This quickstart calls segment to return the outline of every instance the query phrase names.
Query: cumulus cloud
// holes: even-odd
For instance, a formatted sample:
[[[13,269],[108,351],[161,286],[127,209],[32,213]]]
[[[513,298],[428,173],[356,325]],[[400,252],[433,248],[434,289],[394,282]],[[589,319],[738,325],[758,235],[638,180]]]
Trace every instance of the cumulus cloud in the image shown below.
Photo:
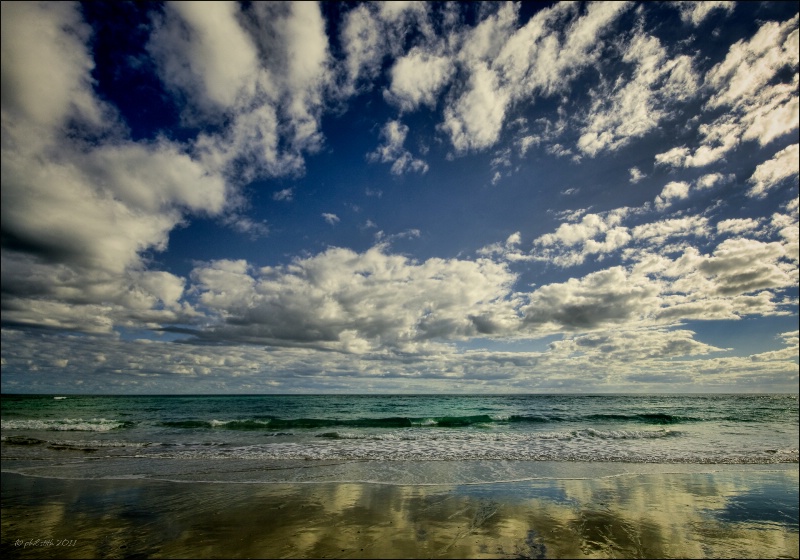
[[[791,279],[778,261],[786,254],[780,243],[766,243],[754,240],[737,238],[724,240],[715,250],[711,257],[703,260],[697,266],[698,271],[713,279],[713,289],[715,293],[722,295],[744,294],[764,289],[789,286]]]
[[[345,54],[344,69],[345,76],[342,81],[340,94],[345,97],[357,92],[370,89],[381,68],[382,63],[388,54],[400,59],[406,37],[414,31],[420,32],[423,36],[432,38],[433,33],[429,19],[429,8],[427,4],[419,2],[388,2],[384,3],[363,3],[347,11],[343,18],[340,34],[340,40]],[[395,101],[402,103],[410,100],[407,96],[425,95],[440,79],[428,80],[426,76],[417,80],[406,74],[415,61],[411,59],[400,66]],[[438,68],[438,61],[427,59],[416,61]],[[421,59],[427,58],[420,50]]]
[[[464,338],[482,333],[490,334],[510,329],[518,319],[506,298],[515,278],[504,266],[485,259],[474,261],[431,259],[419,264],[399,255],[388,255],[378,246],[364,253],[336,248],[306,259],[298,259],[288,266],[253,269],[240,262],[218,261],[194,270],[192,277],[198,288],[202,304],[223,321],[202,335],[222,340],[278,345],[303,345],[357,353],[385,349],[424,351],[428,341]]]
[[[733,174],[724,175],[721,173],[711,173],[702,176],[696,180],[695,187],[699,189],[708,189],[723,184],[731,182],[735,177]]]
[[[634,184],[637,183],[647,176],[644,173],[636,167],[632,167],[634,168],[629,169],[630,177],[629,181]]]
[[[782,312],[771,291],[792,285],[782,244],[730,238],[719,245],[711,255],[702,255],[690,246],[675,260],[662,256],[648,262],[648,252],[639,253],[638,263],[630,268],[615,266],[563,282],[544,285],[528,293],[514,292],[516,277],[505,264],[480,257],[476,261],[432,259],[419,263],[387,252],[381,244],[363,253],[337,248],[279,267],[254,268],[244,261],[216,261],[195,269],[191,277],[203,307],[216,319],[206,330],[194,332],[196,342],[210,340],[324,349],[363,354],[387,351],[418,352],[441,351],[440,343],[478,337],[522,337],[561,333],[601,332],[621,324],[631,327],[674,323],[686,319],[734,319],[747,314],[773,314]],[[717,350],[691,341],[685,332],[678,339],[650,345],[691,356]],[[522,239],[515,232],[501,245],[485,249],[486,256],[516,252]]]
[[[660,289],[659,284],[642,275],[634,276],[621,267],[612,268],[592,273],[580,279],[571,279],[566,282],[545,285],[531,293],[529,297],[530,304],[523,308],[524,323],[546,332],[551,331],[573,330],[582,331],[609,327],[614,324],[627,323],[646,317],[657,308]]]
[[[654,200],[656,210],[663,210],[671,206],[674,201],[688,199],[694,191],[701,190],[710,189],[718,185],[722,185],[728,183],[734,179],[734,174],[724,175],[720,173],[712,173],[701,176],[691,183],[684,181],[672,181],[666,184],[661,192]]]
[[[757,166],[749,181],[753,186],[746,192],[749,197],[761,198],[765,197],[768,191],[776,187],[784,180],[798,174],[798,162],[800,159],[799,144],[793,144],[776,153],[773,158]]]
[[[350,84],[356,84],[363,77],[369,80],[378,72],[381,60],[385,54],[383,50],[384,45],[378,19],[369,4],[362,4],[347,13],[344,19],[344,25],[341,34],[341,40],[347,55],[346,60],[347,76]]]
[[[164,18],[157,25],[150,44],[150,50],[160,66],[162,76],[166,83],[193,99],[193,107],[199,106],[208,111],[229,109],[249,93],[244,89],[256,86],[252,80],[258,69],[258,57],[254,43],[237,21],[238,5],[223,2],[206,4],[198,2],[167,3],[164,12]]]
[[[787,214],[779,213],[774,213],[770,221],[771,228],[776,232],[782,240],[782,243],[786,252],[786,258],[798,265],[800,258],[800,248],[798,247],[800,239],[800,227],[798,227],[798,199],[797,197],[786,205]],[[797,269],[793,273],[797,275]]]
[[[371,355],[316,351],[308,348],[218,344],[211,346],[177,344],[164,341],[130,340],[91,336],[73,337],[44,333],[34,338],[24,331],[2,329],[2,347],[15,346],[16,353],[3,358],[3,386],[15,389],[27,386],[44,393],[65,392],[79,388],[100,393],[183,393],[188,380],[194,393],[253,393],[344,390],[355,385],[383,392],[452,391],[495,391],[499,382],[509,389],[529,392],[531,388],[562,391],[569,387],[630,389],[633,377],[657,379],[678,388],[688,383],[708,387],[763,390],[766,383],[777,388],[792,388],[785,381],[797,375],[797,331],[785,333],[777,341],[781,346],[774,350],[743,357],[707,356],[721,350],[695,339],[687,329],[616,330],[573,335],[555,342],[544,352],[465,350],[439,346],[437,353],[417,356],[405,354],[383,355],[379,361]],[[314,375],[320,368],[330,374],[324,377]]]
[[[682,21],[686,23],[690,23],[695,26],[699,25],[710,16],[712,12],[723,10],[728,13],[732,13],[735,7],[735,2],[719,0],[706,0],[704,1],[685,1],[672,3],[679,9]]]
[[[507,83],[514,89],[515,97],[524,98],[534,94],[549,96],[562,92],[583,70],[594,65],[601,57],[601,40],[612,28],[612,24],[631,6],[625,2],[610,3],[596,3],[588,5],[584,9],[575,5],[559,4],[549,9],[539,11],[527,24],[514,32],[503,45],[494,63]]]
[[[210,389],[233,386],[232,367],[243,380],[236,388],[250,392],[307,387],[308,375],[330,372],[317,386],[336,389],[335,378],[385,380],[383,387],[402,387],[408,378],[486,382],[497,379],[522,388],[644,376],[696,380],[701,374],[729,379],[732,371],[779,376],[795,372],[798,333],[787,333],[781,349],[744,358],[706,358],[720,350],[680,325],[687,320],[723,320],[796,313],[798,248],[797,195],[770,216],[722,215],[725,200],[695,216],[687,210],[664,219],[657,214],[703,190],[708,196],[735,176],[718,168],[683,171],[718,164],[749,143],[775,156],[733,170],[748,182],[747,196],[762,199],[797,177],[798,144],[783,147],[798,125],[798,19],[761,23],[758,33],[733,45],[703,77],[704,60],[686,54],[692,40],[669,46],[646,31],[645,7],[637,7],[635,31],[627,33],[616,24],[634,5],[627,3],[558,4],[541,8],[521,27],[516,3],[481,6],[467,25],[455,4],[367,3],[341,7],[341,21],[327,22],[317,2],[243,4],[172,3],[151,12],[150,36],[141,57],[152,56],[164,93],[181,109],[179,127],[136,140],[125,127],[125,117],[95,92],[91,29],[74,3],[3,3],[2,8],[2,285],[4,346],[20,349],[3,355],[4,375],[38,367],[71,380],[83,372],[111,391],[136,377],[143,388],[180,388],[182,376]],[[188,278],[158,267],[174,231],[201,216],[253,237],[267,234],[267,223],[248,216],[244,185],[253,180],[302,174],[307,155],[326,148],[321,126],[324,113],[377,86],[392,111],[367,159],[387,164],[393,175],[429,170],[408,148],[410,113],[426,108],[452,155],[486,151],[493,183],[516,172],[511,153],[534,158],[607,155],[653,133],[694,103],[703,105],[696,119],[687,119],[677,147],[658,153],[651,180],[668,166],[672,175],[653,203],[609,211],[599,196],[588,209],[554,208],[550,215],[565,221],[549,232],[522,229],[477,251],[478,257],[416,260],[389,252],[392,241],[422,237],[406,223],[375,234],[377,246],[363,252],[337,247],[262,269],[245,260],[218,260],[196,265]],[[563,336],[543,352],[493,352],[469,349],[484,339],[527,340]],[[693,2],[678,7],[686,25],[698,26],[733,6]],[[596,196],[598,189],[573,177],[552,186],[552,194]],[[182,343],[125,340],[106,335],[124,327]],[[585,264],[610,263],[562,282],[551,269]],[[588,103],[578,110],[569,87],[585,76]],[[272,185],[262,197],[289,203],[297,191]],[[352,189],[375,205],[386,189],[360,185]],[[341,219],[315,205],[310,216],[334,226]],[[520,116],[532,103],[547,106],[548,117]],[[638,183],[646,176],[638,166],[629,168],[629,182]],[[27,327],[46,327],[35,344]],[[81,331],[105,336],[69,336],[60,331]],[[618,161],[642,165],[640,154]],[[329,46],[326,28],[339,34]]]
[[[622,57],[622,61],[634,66],[632,78],[623,83],[619,81],[609,84],[594,92],[592,106],[588,111],[587,122],[577,143],[579,149],[591,157],[605,150],[613,151],[629,143],[632,139],[641,137],[656,127],[661,120],[670,116],[670,107],[695,95],[698,81],[690,56],[680,55],[672,60],[657,38],[638,32],[630,42]]]
[[[535,239],[533,243],[534,247],[533,256],[535,260],[547,261],[562,267],[571,266],[583,263],[586,258],[593,255],[601,256],[606,253],[612,252],[627,244],[630,240],[630,235],[627,228],[620,225],[629,210],[624,208],[601,214],[586,214],[577,223],[563,223],[552,233],[545,234]]]
[[[708,85],[716,90],[715,95],[708,101],[709,107],[713,108],[727,105],[736,108],[751,108],[755,104],[762,104],[776,95],[781,96],[785,93],[785,84],[780,81],[774,84],[777,73],[788,67],[796,72],[798,65],[798,16],[782,23],[772,21],[764,23],[756,34],[749,41],[741,40],[731,47],[724,61],[716,65],[707,75],[706,80]]]
[[[491,255],[510,261],[532,260],[550,263],[560,267],[569,267],[582,264],[590,257],[595,257],[599,261],[610,254],[622,251],[622,254],[635,255],[637,250],[626,249],[630,244],[647,245],[673,251],[681,249],[680,247],[667,247],[667,243],[675,238],[708,238],[712,233],[708,218],[701,216],[691,216],[647,222],[631,227],[625,225],[625,220],[641,212],[626,208],[622,208],[601,214],[578,212],[565,216],[569,221],[561,224],[554,232],[542,235],[533,240],[533,248],[529,254],[519,250],[519,233],[512,236],[504,243],[495,243],[481,249],[478,253],[482,255]]]
[[[405,141],[410,128],[397,120],[390,120],[384,126],[381,131],[382,144],[374,151],[369,153],[367,157],[371,161],[378,161],[392,164],[391,169],[392,174],[399,175],[409,171],[424,173],[428,171],[428,165],[422,159],[414,158],[404,146]]]
[[[800,118],[800,102],[797,97],[798,79],[798,16],[781,23],[771,21],[765,22],[750,40],[741,40],[730,48],[725,60],[714,66],[705,76],[704,88],[709,94],[705,107],[708,112],[725,109],[726,111],[709,123],[703,123],[698,129],[701,136],[700,146],[693,150],[685,146],[656,155],[656,163],[678,167],[702,167],[721,160],[743,141],[752,140],[764,146],[797,129]]]
[[[290,188],[283,189],[279,191],[274,192],[272,198],[277,201],[292,201],[294,196],[294,192],[293,188],[289,187]]]
[[[717,232],[721,234],[736,234],[757,232],[760,225],[760,221],[752,218],[730,218],[732,219],[721,220],[716,226]]]
[[[228,186],[221,176],[209,171],[180,145],[165,139],[139,144],[129,141],[115,113],[96,97],[92,88],[91,59],[85,42],[89,36],[76,6],[69,4],[3,5],[3,137],[2,158],[3,300],[5,321],[107,332],[117,325],[185,320],[193,311],[175,300],[184,281],[165,272],[149,271],[143,253],[165,250],[169,232],[189,215],[220,215],[234,199],[227,200]],[[26,58],[30,54],[17,47],[35,37],[36,44],[31,51],[42,56],[35,64]],[[34,73],[19,66],[31,64],[37,67]],[[25,287],[25,278],[38,279]]]
[[[95,64],[86,46],[91,30],[83,21],[77,6],[70,3],[55,3],[48,5],[37,3],[10,3],[2,5],[2,101],[4,125],[56,127],[75,114],[85,123],[100,127],[109,116],[109,109],[93,95],[91,72]]]
[[[435,109],[439,93],[453,75],[454,69],[452,62],[448,56],[441,56],[416,46],[404,56],[396,60],[390,72],[391,78],[391,85],[385,93],[386,100],[397,106],[404,111],[413,111],[422,104]]]
[[[328,224],[333,225],[337,224],[340,220],[340,219],[336,214],[330,213],[322,213],[323,218]]]
[[[641,363],[653,359],[667,359],[678,357],[705,355],[724,350],[701,342],[694,339],[695,333],[689,330],[639,329],[634,331],[618,330],[580,335],[553,342],[551,347],[555,353],[567,355],[606,362]]]
[[[496,73],[484,64],[477,64],[473,70],[469,80],[468,91],[453,104],[445,108],[442,128],[449,134],[452,144],[458,152],[465,152],[474,149],[483,149],[494,145],[498,140],[510,99],[509,93],[500,87]]]
[[[185,108],[184,119],[197,125],[226,123],[218,133],[203,132],[197,138],[196,147],[207,167],[249,180],[261,175],[286,175],[303,170],[303,153],[316,151],[321,146],[320,119],[324,107],[323,94],[333,81],[328,41],[322,16],[317,3],[272,3],[254,4],[245,15],[239,5],[222,3],[210,5],[188,2],[167,5],[163,18],[157,19],[148,47],[157,64],[161,78],[168,87],[191,101]]]
[[[728,238],[718,245],[711,254],[703,254],[693,247],[687,247],[674,259],[644,251],[636,255],[636,263],[632,268],[632,275],[643,275],[658,280],[662,287],[659,304],[653,311],[654,320],[671,322],[688,319],[714,320],[735,319],[747,315],[774,315],[786,313],[786,309],[775,297],[775,291],[788,288],[795,281],[793,271],[796,267],[788,262],[784,247],[779,243],[740,238]]]
[[[477,254],[487,257],[493,257],[508,261],[518,261],[533,260],[532,255],[524,253],[520,250],[521,238],[520,232],[515,232],[508,237],[504,242],[493,243],[478,250]]]
[[[658,210],[662,210],[670,206],[674,201],[688,198],[690,186],[686,181],[673,181],[666,184],[660,195],[657,196],[655,200],[655,206]]]
[[[460,47],[456,59],[469,75],[466,85],[445,107],[442,128],[449,136],[456,151],[460,153],[484,149],[493,145],[498,141],[509,108],[517,101],[552,95],[564,90],[582,70],[592,65],[599,57],[598,41],[609,29],[612,23],[628,6],[623,3],[599,3],[589,5],[582,15],[577,7],[564,4],[541,10],[524,26],[515,30],[516,8],[513,4],[505,4],[493,15],[483,20],[478,26],[454,39]]]
[[[670,219],[638,225],[631,230],[632,238],[639,242],[645,242],[650,244],[661,245],[665,243],[668,239],[678,236],[683,237],[691,236],[698,237],[707,237],[710,233],[708,219],[701,216],[689,216],[689,217]]]

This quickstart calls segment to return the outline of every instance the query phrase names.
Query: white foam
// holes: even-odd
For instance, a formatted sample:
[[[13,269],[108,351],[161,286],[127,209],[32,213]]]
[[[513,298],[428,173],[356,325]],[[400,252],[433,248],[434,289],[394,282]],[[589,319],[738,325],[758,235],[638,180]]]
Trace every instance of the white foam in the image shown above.
[[[54,431],[75,431],[98,432],[107,432],[124,426],[123,422],[102,418],[95,418],[93,419],[69,419],[47,420],[4,420],[0,421],[0,428],[4,430],[31,430]]]

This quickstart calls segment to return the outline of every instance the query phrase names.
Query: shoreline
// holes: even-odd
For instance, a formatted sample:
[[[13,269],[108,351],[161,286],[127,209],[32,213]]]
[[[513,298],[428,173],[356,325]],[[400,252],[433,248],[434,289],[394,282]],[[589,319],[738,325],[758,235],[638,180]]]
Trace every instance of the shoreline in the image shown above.
[[[127,556],[160,558],[313,557],[383,558],[396,557],[484,558],[651,557],[798,557],[798,464],[718,465],[637,464],[634,473],[615,464],[535,464],[542,477],[524,480],[449,484],[350,482],[322,480],[296,482],[168,481],[137,478],[58,479],[2,471],[2,553],[10,558],[97,558]],[[549,478],[557,470],[567,476]]]
[[[281,460],[242,459],[238,460],[164,459],[145,457],[104,457],[101,462],[86,454],[74,451],[64,455],[57,461],[5,455],[0,464],[1,472],[44,478],[70,480],[143,480],[184,483],[294,484],[333,483],[421,486],[439,486],[523,483],[527,482],[596,479],[653,474],[706,474],[744,472],[797,471],[797,462],[751,463],[689,463],[556,461],[504,460],[330,460],[314,461],[289,459]]]
[[[481,465],[511,464],[514,469],[538,472],[514,478],[463,480],[444,480],[438,479],[426,481],[359,479],[339,479],[321,476],[310,479],[282,478],[252,480],[222,479],[167,478],[152,474],[93,476],[63,476],[54,472],[46,473],[30,472],[36,468],[31,462],[21,461],[26,466],[16,467],[0,467],[0,473],[42,479],[80,481],[99,481],[106,480],[159,482],[181,484],[234,484],[238,485],[325,484],[366,484],[373,485],[438,487],[546,482],[594,480],[652,475],[680,475],[734,473],[777,473],[800,471],[800,462],[756,463],[652,463],[565,461],[490,461],[486,460],[396,461],[321,461],[317,464],[287,460],[283,461],[271,461],[269,467],[260,462],[258,470],[262,472],[295,471],[301,469],[324,472],[330,468],[364,466],[374,474],[386,474],[374,466],[384,467],[398,465],[404,470],[430,469],[432,465],[467,465],[465,471],[481,472]],[[59,470],[62,465],[43,465],[39,468]],[[214,475],[223,475],[226,471],[220,470]],[[18,462],[12,459],[4,462],[9,463]],[[82,468],[77,472],[83,472],[88,469]],[[250,472],[246,468],[239,472]]]

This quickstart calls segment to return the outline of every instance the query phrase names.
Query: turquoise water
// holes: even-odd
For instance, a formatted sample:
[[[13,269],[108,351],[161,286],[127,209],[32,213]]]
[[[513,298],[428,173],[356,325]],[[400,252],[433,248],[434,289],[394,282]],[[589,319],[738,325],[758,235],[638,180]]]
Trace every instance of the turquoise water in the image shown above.
[[[580,395],[464,396],[447,395],[359,396],[26,396],[4,395],[2,401],[3,470],[68,473],[72,476],[125,476],[158,477],[185,471],[189,465],[209,480],[222,479],[244,464],[249,477],[260,480],[259,471],[276,470],[281,462],[302,462],[303,467],[359,462],[381,463],[384,478],[400,462],[417,462],[480,461],[487,465],[501,465],[504,472],[513,471],[516,463],[563,461],[603,463],[718,464],[798,463],[798,400],[796,395]]]

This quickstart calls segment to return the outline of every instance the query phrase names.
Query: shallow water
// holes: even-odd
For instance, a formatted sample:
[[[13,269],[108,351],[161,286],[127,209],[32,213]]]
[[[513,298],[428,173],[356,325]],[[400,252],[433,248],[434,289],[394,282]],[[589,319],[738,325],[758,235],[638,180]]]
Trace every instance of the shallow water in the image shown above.
[[[524,462],[559,461],[603,463],[736,464],[798,463],[798,404],[796,395],[498,396],[335,396],[122,397],[74,396],[56,400],[53,396],[2,396],[2,445],[4,470],[78,478],[133,476],[182,481],[191,473],[203,473],[202,480],[230,480],[232,469],[242,474],[237,481],[280,481],[279,472],[287,473],[284,482],[298,481],[294,463],[325,467],[327,480],[392,482],[397,475],[390,462],[494,462],[494,468],[483,468],[479,479],[474,469],[460,478],[424,480],[409,478],[410,483],[509,480],[508,471],[524,470]],[[364,478],[352,479],[350,464],[372,462],[372,470],[357,467]],[[330,478],[337,471],[343,478]]]
[[[3,474],[2,549],[5,558],[110,557],[308,557],[377,558],[401,557],[480,558],[579,558],[634,557],[639,558],[798,557],[797,466],[727,466],[713,472],[668,473],[651,466],[649,473],[632,474],[621,468],[594,478],[592,464],[572,467],[575,478],[542,478],[521,482],[456,485],[422,485],[334,483],[279,484],[175,483],[146,480],[62,480]],[[549,464],[550,474],[564,469]]]

